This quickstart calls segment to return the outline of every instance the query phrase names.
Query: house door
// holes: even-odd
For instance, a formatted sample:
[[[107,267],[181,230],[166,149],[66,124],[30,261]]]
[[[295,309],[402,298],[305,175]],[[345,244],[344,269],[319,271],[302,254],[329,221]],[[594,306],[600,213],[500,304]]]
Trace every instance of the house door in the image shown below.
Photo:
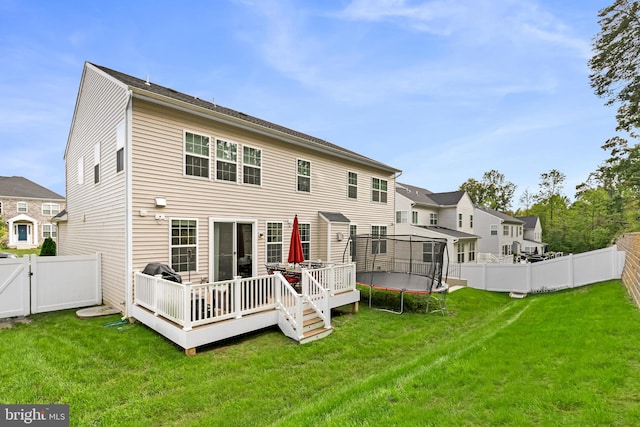
[[[224,221],[212,221],[212,260],[211,264],[213,281],[231,280],[234,276],[251,277],[254,275],[254,224],[250,222]]]
[[[18,241],[21,242],[26,242],[27,240],[27,225],[23,224],[20,224],[16,227],[18,227]]]

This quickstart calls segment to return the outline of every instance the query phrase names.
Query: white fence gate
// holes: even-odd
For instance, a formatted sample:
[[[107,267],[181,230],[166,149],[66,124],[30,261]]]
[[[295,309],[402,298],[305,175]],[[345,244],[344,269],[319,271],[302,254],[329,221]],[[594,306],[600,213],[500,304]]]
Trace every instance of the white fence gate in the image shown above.
[[[602,281],[620,278],[624,264],[625,251],[620,252],[615,245],[611,247],[575,255],[565,256],[537,263],[521,264],[461,264],[461,277],[467,279],[469,287],[491,291],[527,293],[548,291],[575,287]]]
[[[33,255],[16,258],[0,259],[0,319],[5,318],[100,304],[102,300],[101,279],[101,257],[98,253],[92,255],[41,257]]]

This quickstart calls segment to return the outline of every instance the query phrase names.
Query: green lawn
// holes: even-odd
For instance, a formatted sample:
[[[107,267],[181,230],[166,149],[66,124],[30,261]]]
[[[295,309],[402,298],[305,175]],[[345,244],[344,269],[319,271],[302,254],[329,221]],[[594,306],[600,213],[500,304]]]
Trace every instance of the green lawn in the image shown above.
[[[362,303],[360,313],[336,315],[333,320],[335,332],[323,340],[299,346],[274,329],[203,349],[194,357],[186,357],[181,349],[140,324],[104,327],[104,323],[119,319],[115,316],[88,320],[76,319],[74,311],[34,315],[31,323],[0,330],[0,403],[69,403],[72,425],[254,426],[267,425],[308,426],[525,425],[638,425],[640,418],[640,313],[617,280],[572,290],[511,300],[507,295],[464,289],[448,295],[449,317],[420,313],[393,314],[372,310]]]
[[[8,249],[0,249],[0,252],[11,253],[15,254],[19,257],[24,257],[22,256],[27,255],[34,254],[39,255],[40,251],[40,248],[30,249],[12,249],[6,248]]]

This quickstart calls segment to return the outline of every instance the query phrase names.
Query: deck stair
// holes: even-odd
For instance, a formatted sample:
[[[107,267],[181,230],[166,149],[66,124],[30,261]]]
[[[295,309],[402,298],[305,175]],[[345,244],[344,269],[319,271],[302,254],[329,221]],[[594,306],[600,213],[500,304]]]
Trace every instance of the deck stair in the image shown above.
[[[333,327],[325,328],[324,321],[313,308],[306,308],[303,313],[303,335],[298,343],[302,344],[321,339],[331,334],[333,330]]]

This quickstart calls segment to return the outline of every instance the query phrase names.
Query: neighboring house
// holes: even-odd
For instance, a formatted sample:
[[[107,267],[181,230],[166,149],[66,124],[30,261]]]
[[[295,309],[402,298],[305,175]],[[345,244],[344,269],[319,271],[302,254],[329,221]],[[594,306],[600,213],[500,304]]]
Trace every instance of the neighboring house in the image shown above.
[[[524,221],[495,210],[484,206],[476,205],[474,212],[474,227],[475,233],[481,237],[478,246],[478,253],[480,258],[487,254],[494,257],[508,261],[513,261],[512,255],[520,254],[523,250],[524,233],[523,235]]]
[[[403,183],[396,183],[396,233],[446,239],[447,243],[448,259],[450,263],[476,262],[476,252],[478,236],[474,234],[474,206],[466,191],[434,193],[426,189]]]
[[[55,240],[57,236],[57,228],[51,219],[65,208],[65,198],[50,190],[23,177],[14,176],[8,177],[0,176],[0,214],[7,224],[8,232],[8,239],[6,243],[9,247],[18,249],[35,248],[41,245],[45,238],[51,237]]]
[[[266,274],[265,263],[286,262],[294,216],[298,215],[306,259],[334,262],[349,261],[345,248],[350,233],[394,234],[395,178],[399,170],[328,142],[186,94],[91,63],[85,63],[65,154],[67,185],[67,210],[59,219],[59,253],[63,255],[102,252],[102,282],[104,302],[120,308],[126,314],[132,302],[133,274],[152,262],[168,264],[182,275],[183,280],[195,283],[225,280],[235,276],[250,277]]]
[[[546,252],[547,245],[542,242],[542,226],[539,217],[535,216],[517,217],[517,219],[524,221],[524,231],[523,248],[522,252],[526,254],[542,254]]]

